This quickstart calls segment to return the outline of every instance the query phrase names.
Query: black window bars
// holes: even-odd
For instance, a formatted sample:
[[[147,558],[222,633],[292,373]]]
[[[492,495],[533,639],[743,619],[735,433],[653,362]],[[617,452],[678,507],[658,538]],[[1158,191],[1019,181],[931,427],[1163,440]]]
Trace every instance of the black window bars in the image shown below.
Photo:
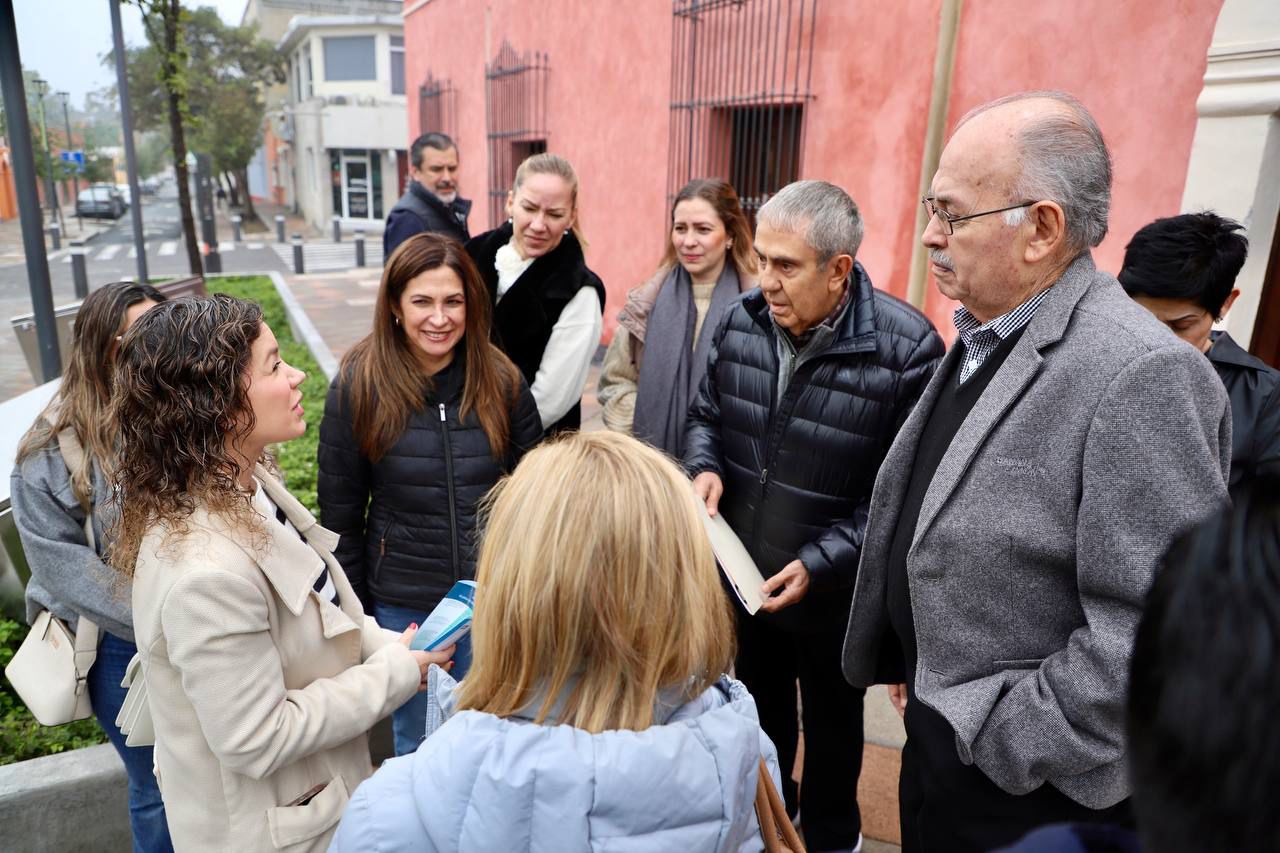
[[[668,205],[682,186],[695,177],[720,177],[733,183],[750,217],[773,192],[801,176],[804,135],[804,104],[814,98],[811,89],[817,0],[673,0],[670,143],[668,154]]]
[[[456,91],[449,79],[437,79],[429,72],[419,88],[419,135],[434,132],[439,132],[453,137],[456,131]]]
[[[489,159],[489,208],[490,226],[495,227],[505,219],[505,202],[507,193],[512,185],[517,167],[528,156],[545,151],[548,133],[546,116],[549,58],[546,52],[519,53],[505,40],[493,61],[485,66],[486,88],[486,119]]]

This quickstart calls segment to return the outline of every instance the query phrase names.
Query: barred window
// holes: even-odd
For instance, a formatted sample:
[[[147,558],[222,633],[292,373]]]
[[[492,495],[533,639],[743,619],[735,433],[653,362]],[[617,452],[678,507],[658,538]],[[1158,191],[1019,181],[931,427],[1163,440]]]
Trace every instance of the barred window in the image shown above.
[[[516,169],[526,157],[546,151],[547,128],[546,113],[549,62],[547,53],[538,52],[518,54],[505,40],[494,60],[486,65],[486,108],[489,157],[489,203],[490,225],[496,227],[504,218],[506,195],[514,180]]]
[[[715,176],[733,183],[750,217],[772,193],[801,176],[806,103],[812,99],[811,82],[817,0],[673,0],[673,32],[670,142],[668,156],[668,202],[690,179]]]

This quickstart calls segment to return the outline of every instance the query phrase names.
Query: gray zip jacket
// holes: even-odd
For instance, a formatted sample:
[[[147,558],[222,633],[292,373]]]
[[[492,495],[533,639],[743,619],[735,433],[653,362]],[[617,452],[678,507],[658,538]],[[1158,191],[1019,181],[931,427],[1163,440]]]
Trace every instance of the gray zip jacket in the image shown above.
[[[104,531],[111,519],[103,517],[110,491],[101,471],[94,465],[94,535],[99,548],[90,548],[84,529],[85,513],[73,492],[69,471],[55,443],[28,457],[12,471],[10,485],[13,514],[31,574],[25,593],[27,618],[30,624],[42,609],[48,609],[74,631],[81,615],[90,619],[103,630],[123,640],[134,641],[129,583],[100,559]]]

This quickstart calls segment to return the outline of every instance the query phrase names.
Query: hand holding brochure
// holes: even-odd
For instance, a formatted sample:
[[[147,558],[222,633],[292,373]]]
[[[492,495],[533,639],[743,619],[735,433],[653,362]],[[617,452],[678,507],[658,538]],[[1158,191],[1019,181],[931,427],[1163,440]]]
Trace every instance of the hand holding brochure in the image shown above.
[[[705,502],[699,498],[697,502],[703,522],[719,565],[741,603],[748,613],[754,615],[762,606],[764,599],[762,591],[764,579],[744,545],[721,514],[711,517],[706,509]]]
[[[447,594],[433,610],[417,631],[410,645],[412,650],[431,651],[451,646],[470,631],[476,586],[475,581],[461,580],[456,582]]]

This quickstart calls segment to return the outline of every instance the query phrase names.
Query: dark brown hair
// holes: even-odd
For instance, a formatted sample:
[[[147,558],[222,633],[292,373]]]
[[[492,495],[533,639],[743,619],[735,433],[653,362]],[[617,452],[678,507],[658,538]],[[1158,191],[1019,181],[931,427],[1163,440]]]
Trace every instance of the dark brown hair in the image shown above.
[[[152,286],[121,281],[104,285],[86,296],[75,316],[74,335],[69,360],[56,396],[21,441],[16,458],[18,465],[34,453],[55,443],[57,434],[70,427],[84,450],[83,464],[71,474],[72,489],[78,501],[87,506],[93,499],[92,469],[95,463],[103,470],[108,470],[115,456],[115,437],[108,416],[119,337],[123,333],[128,309],[142,301],[164,302],[167,298]]]
[[[465,347],[465,375],[461,413],[464,418],[474,410],[495,457],[505,453],[510,435],[510,412],[519,388],[519,374],[513,363],[489,340],[492,310],[489,293],[472,260],[458,241],[432,233],[420,233],[404,241],[392,254],[385,267],[375,309],[372,332],[344,355],[341,373],[347,383],[353,430],[367,459],[378,461],[402,434],[412,413],[424,407],[431,380],[424,376],[414,345],[397,323],[400,301],[409,281],[426,272],[448,266],[464,284],[465,326],[460,346]]]
[[[739,198],[733,186],[725,180],[704,178],[694,180],[685,185],[676,196],[671,209],[671,219],[673,223],[676,207],[682,202],[694,199],[700,199],[709,203],[717,214],[733,242],[731,256],[740,280],[754,280],[757,274],[757,264],[751,227],[741,206]],[[675,245],[670,239],[670,225],[662,263],[663,267],[672,268],[678,263]]]
[[[125,334],[121,347],[110,415],[120,438],[114,481],[120,514],[108,560],[125,575],[132,575],[141,540],[154,525],[163,524],[171,534],[184,532],[187,519],[198,506],[230,518],[253,531],[258,529],[250,495],[238,486],[242,470],[226,439],[247,436],[255,425],[245,376],[252,348],[264,325],[260,306],[220,294],[210,297],[189,297],[170,301],[147,312]]]

